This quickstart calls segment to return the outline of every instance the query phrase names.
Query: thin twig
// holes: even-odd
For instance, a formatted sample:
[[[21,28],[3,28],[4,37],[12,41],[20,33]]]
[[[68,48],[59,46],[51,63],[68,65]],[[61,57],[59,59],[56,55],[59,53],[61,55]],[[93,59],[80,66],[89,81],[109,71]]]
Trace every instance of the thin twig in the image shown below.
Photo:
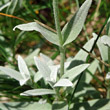
[[[5,16],[12,18],[15,18],[20,20],[26,23],[29,21],[27,21],[22,18],[16,16],[3,13],[0,13],[0,15]]]
[[[75,45],[79,47],[90,55],[90,57],[97,59],[97,60],[103,64],[108,67],[110,67],[110,65],[105,62],[104,61],[100,59],[101,58],[94,55],[88,51],[84,48],[75,43]]]
[[[105,26],[106,25],[109,18],[109,15],[105,22],[100,31],[93,45],[91,50],[90,51],[91,54],[92,52],[93,51],[98,40]]]

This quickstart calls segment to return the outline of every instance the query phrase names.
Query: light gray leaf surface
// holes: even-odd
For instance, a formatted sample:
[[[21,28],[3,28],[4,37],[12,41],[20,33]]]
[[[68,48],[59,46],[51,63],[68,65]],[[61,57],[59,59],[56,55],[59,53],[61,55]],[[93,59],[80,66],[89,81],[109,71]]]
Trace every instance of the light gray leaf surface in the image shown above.
[[[20,94],[20,95],[29,96],[38,96],[42,95],[55,94],[55,91],[50,89],[35,89],[31,90],[28,90]]]
[[[103,44],[108,46],[109,48],[110,46],[110,37],[106,35],[105,35],[101,37],[101,41]]]
[[[0,66],[0,70],[6,74],[7,75],[19,81],[22,79],[23,79],[23,78],[20,73],[13,69],[7,68],[9,67],[4,67]]]
[[[23,24],[15,26],[13,30],[15,30],[17,28],[24,31],[37,31],[41,33],[47,40],[54,44],[59,45],[59,39],[56,33],[55,33],[41,25],[36,22],[30,22],[32,23]]]
[[[67,71],[62,77],[63,78],[67,78],[71,81],[75,78],[82,72],[90,65],[88,64],[82,64],[80,65],[75,67]]]
[[[86,17],[88,13],[88,11],[91,5],[92,1],[93,0],[86,0],[83,4],[78,11],[72,18],[64,27],[62,31],[62,34],[64,38],[64,45],[65,45],[71,42],[76,39],[79,34],[81,31],[83,27]]]
[[[106,46],[102,43],[100,37],[97,42],[97,45],[99,49],[101,56],[103,60],[104,61],[108,61],[108,47]],[[96,38],[97,36],[97,34],[93,33],[93,37]]]
[[[34,64],[35,64],[34,61],[33,57],[34,59],[34,56],[37,56],[39,54],[40,50],[39,48],[35,50],[24,59],[27,65],[30,66]]]
[[[30,74],[27,66],[25,62],[21,56],[18,56],[18,66],[20,73],[23,78],[23,80],[20,80],[20,85],[24,85],[26,82],[27,81],[30,79]]]
[[[35,63],[39,71],[42,75],[45,80],[51,79],[50,78],[51,71],[47,64],[43,61],[42,62],[39,58],[35,57],[34,56]]]
[[[61,79],[53,86],[56,87],[69,87],[73,85],[71,81],[67,79]]]
[[[81,81],[85,81],[84,82],[89,84],[93,77],[92,75],[94,75],[96,71],[99,66],[99,61],[96,60],[96,59],[92,62],[91,62],[90,66],[86,69],[89,71],[86,71],[83,75],[81,79]]]

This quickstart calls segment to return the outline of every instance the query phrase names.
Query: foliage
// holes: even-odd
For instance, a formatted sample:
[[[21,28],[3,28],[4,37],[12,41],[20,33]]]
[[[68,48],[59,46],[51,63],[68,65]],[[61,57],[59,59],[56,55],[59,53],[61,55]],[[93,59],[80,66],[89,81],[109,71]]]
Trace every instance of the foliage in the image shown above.
[[[61,14],[62,10],[59,10],[58,4],[64,1],[53,0],[53,10],[54,14],[55,26],[56,30],[44,24],[48,20],[42,14],[37,15],[38,17],[34,22],[27,22],[29,21],[33,21],[40,10],[47,8],[52,9],[52,4],[51,0],[45,5],[40,2],[36,5],[35,1],[10,0],[12,1],[5,0],[1,0],[0,5],[1,5],[0,10],[8,14],[0,13],[8,17],[5,19],[1,18],[0,20],[4,22],[1,24],[0,39],[0,62],[3,64],[0,67],[0,89],[3,90],[1,97],[7,97],[14,101],[16,100],[21,102],[15,102],[3,103],[0,105],[1,109],[8,110],[6,109],[32,110],[36,109],[43,110],[85,110],[89,109],[91,110],[95,109],[104,110],[108,108],[109,104],[110,93],[110,71],[109,73],[110,63],[110,37],[109,39],[110,31],[109,32],[110,22],[108,18],[102,27],[98,35],[95,33],[93,33],[93,38],[89,39],[86,37],[89,40],[81,47],[77,43],[76,39],[80,39],[79,35],[85,28],[84,24],[92,3],[92,0],[86,0],[82,5],[66,24],[65,24],[61,30],[59,17],[64,20]],[[56,58],[56,57],[60,52],[60,64],[56,64],[53,59],[44,54],[40,53],[40,49],[44,44],[49,45],[55,48],[59,51],[55,53],[52,57]],[[66,50],[71,42],[81,48],[78,52],[73,58],[70,57],[66,59]],[[100,87],[104,87],[107,91],[107,97],[101,100],[102,96],[91,83],[92,79],[96,81]],[[97,72],[101,73],[106,72],[107,74],[104,78],[104,82],[102,82],[97,78],[95,74]],[[94,50],[96,44],[101,54],[101,59],[97,57]],[[38,46],[33,46],[27,49],[27,42],[35,42],[35,40],[38,44]],[[106,34],[99,38],[100,37],[105,25],[106,25]],[[77,6],[78,8],[82,1],[76,0]],[[25,55],[30,54],[24,58],[19,55],[20,54]],[[52,26],[53,20],[50,23],[49,20],[47,24]],[[105,67],[105,70],[101,70],[101,66]],[[50,12],[48,17],[53,18]],[[22,20],[26,24],[20,24]],[[94,59],[91,63],[90,57]],[[44,21],[44,23],[39,22],[38,20]],[[21,9],[26,11],[19,12]],[[97,15],[95,13],[94,17],[95,19]],[[91,17],[88,21],[93,18],[91,14]],[[96,1],[99,5],[101,3]],[[20,33],[17,29],[21,30]],[[11,19],[15,18],[19,20]],[[5,24],[7,28],[3,26]],[[34,36],[31,39],[30,36]],[[72,1],[70,0],[70,4]],[[102,3],[105,5],[103,1]],[[45,3],[45,1],[42,2]]]

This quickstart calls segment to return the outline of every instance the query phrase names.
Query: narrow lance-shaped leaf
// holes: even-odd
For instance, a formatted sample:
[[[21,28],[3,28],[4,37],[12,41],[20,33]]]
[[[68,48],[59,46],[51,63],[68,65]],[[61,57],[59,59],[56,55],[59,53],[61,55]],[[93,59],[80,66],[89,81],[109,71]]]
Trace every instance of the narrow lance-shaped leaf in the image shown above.
[[[22,93],[19,95],[30,96],[38,96],[42,95],[55,94],[55,91],[50,89],[32,89],[34,90],[29,90]]]
[[[50,82],[51,80],[54,84],[56,82],[58,69],[60,67],[56,66],[49,66],[51,71],[50,78]]]
[[[86,69],[89,65],[90,64],[82,64],[80,65],[75,67],[67,71],[62,77],[63,78],[68,78],[71,82],[75,77],[76,79],[76,75],[77,76]]]
[[[79,34],[81,31],[83,27],[87,14],[92,2],[92,0],[86,0],[83,4],[78,11],[72,18],[64,27],[62,31],[62,34],[64,38],[64,45],[65,45],[71,42],[76,39]]]
[[[53,86],[56,87],[68,87],[73,85],[71,81],[67,79],[61,79]]]
[[[34,31],[34,30],[39,32],[49,41],[54,44],[59,45],[59,41],[58,37],[56,33],[52,31],[40,24],[36,22],[30,22],[32,23],[23,24],[15,26],[13,30],[15,30],[17,28],[24,31]]]
[[[0,70],[6,74],[7,75],[19,81],[23,79],[23,78],[20,73],[15,70],[11,69],[7,67],[4,67],[0,66]]]
[[[39,71],[42,75],[45,80],[46,80],[50,79],[50,75],[51,71],[47,64],[39,59],[40,58],[34,57],[35,63]]]
[[[20,80],[20,84],[22,85],[26,83],[26,81],[30,79],[30,74],[26,64],[20,55],[19,57],[18,55],[18,66],[20,73],[23,78],[23,80]]]
[[[108,47],[104,45],[101,41],[101,38],[99,38],[97,42],[97,45],[99,49],[101,56],[103,60],[104,61],[108,61]],[[93,37],[96,38],[97,38],[97,34],[93,33]]]

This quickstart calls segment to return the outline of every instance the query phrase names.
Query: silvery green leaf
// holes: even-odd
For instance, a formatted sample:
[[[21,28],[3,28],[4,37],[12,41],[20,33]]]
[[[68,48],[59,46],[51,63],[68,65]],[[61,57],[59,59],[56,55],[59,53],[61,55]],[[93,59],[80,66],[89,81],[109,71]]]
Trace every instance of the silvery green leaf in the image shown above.
[[[71,81],[68,79],[61,79],[53,86],[56,87],[69,87],[73,85]]]
[[[5,67],[0,66],[0,70],[6,74],[7,75],[19,81],[22,80],[23,80],[23,78],[20,73],[15,70]]]
[[[110,79],[110,72],[108,72],[105,79],[108,80]]]
[[[93,79],[93,75],[95,74],[97,69],[99,66],[99,61],[98,61],[95,59],[90,65],[87,69],[88,71],[85,72],[82,76],[81,81],[85,81],[84,82],[89,84],[92,79]],[[90,73],[91,73],[91,74],[90,75]]]
[[[39,71],[42,75],[45,80],[46,80],[50,79],[50,75],[51,71],[47,64],[43,61],[42,62],[39,58],[35,57],[34,56],[34,60],[37,67]]]
[[[41,25],[36,22],[30,22],[32,23],[23,24],[15,26],[13,30],[15,30],[17,28],[24,31],[34,31],[34,30],[39,32],[49,41],[54,44],[59,45],[59,39],[56,33],[55,33]]]
[[[29,66],[34,64],[34,62],[33,57],[38,55],[40,51],[39,47],[38,49],[35,50],[29,55],[24,59],[27,65],[29,65]]]
[[[105,35],[101,37],[101,41],[103,44],[108,46],[109,48],[110,46],[110,37],[106,35]]]
[[[42,78],[42,74],[38,71],[34,76],[34,82],[36,83]]]
[[[26,80],[27,82],[30,78],[30,74],[29,71],[25,62],[21,56],[18,56],[18,66],[20,73],[23,78],[23,80],[20,80],[20,84],[22,85],[26,83]]]
[[[97,45],[101,54],[101,56],[103,60],[104,61],[108,61],[108,47],[106,46],[102,43],[100,37],[97,42]],[[93,37],[96,38],[97,38],[97,34],[93,33]]]
[[[75,77],[76,79],[76,75],[77,76],[86,69],[89,65],[90,64],[82,64],[78,66],[76,66],[73,68],[67,71],[66,72],[62,77],[63,78],[68,78],[71,82]]]
[[[73,59],[74,60],[84,61],[85,62],[88,55],[88,53],[81,49],[76,55]],[[95,39],[96,38],[93,38],[91,39],[82,47],[88,51],[90,51],[94,43]]]
[[[51,82],[55,83],[57,78],[58,66],[49,66],[50,70],[51,70],[50,79]]]
[[[72,18],[64,27],[62,31],[62,34],[64,38],[64,45],[65,45],[71,42],[76,39],[79,34],[81,31],[84,25],[85,20],[88,13],[88,11],[91,5],[92,1],[93,0],[86,0],[83,4],[78,11]]]
[[[44,61],[49,65],[53,65],[53,63],[52,59],[42,53],[40,53],[40,57],[43,58]]]
[[[55,91],[50,89],[32,89],[34,90],[29,90],[22,93],[19,95],[30,96],[38,96],[42,95],[55,94]]]

